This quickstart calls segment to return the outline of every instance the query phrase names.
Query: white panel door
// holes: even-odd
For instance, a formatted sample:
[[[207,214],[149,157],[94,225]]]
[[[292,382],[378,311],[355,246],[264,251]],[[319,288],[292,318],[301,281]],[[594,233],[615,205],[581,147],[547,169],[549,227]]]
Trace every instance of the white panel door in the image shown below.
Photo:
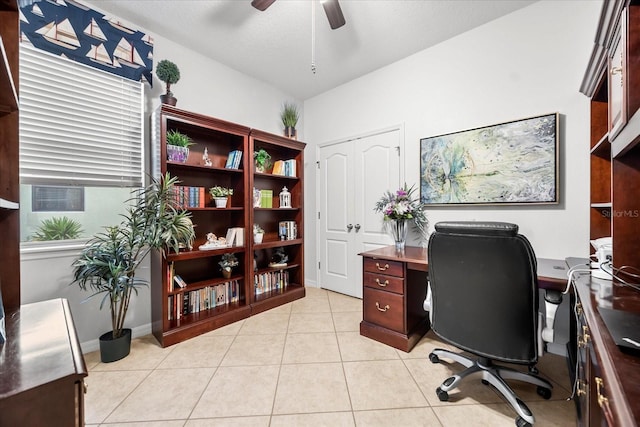
[[[399,129],[325,146],[320,148],[320,204],[319,208],[320,218],[320,287],[360,298],[362,298],[362,262],[360,252],[391,244],[392,240],[382,231],[382,215],[373,211],[375,204],[386,190],[394,191],[400,186],[400,155],[401,133]]]

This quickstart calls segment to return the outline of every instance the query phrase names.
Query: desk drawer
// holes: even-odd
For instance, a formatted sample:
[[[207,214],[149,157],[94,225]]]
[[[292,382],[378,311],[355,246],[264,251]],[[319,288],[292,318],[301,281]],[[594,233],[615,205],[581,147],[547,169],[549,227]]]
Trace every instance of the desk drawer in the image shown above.
[[[403,277],[403,265],[401,262],[385,260],[382,259],[364,258],[363,262],[365,272],[369,272],[388,275],[399,277]]]
[[[363,282],[364,286],[376,289],[381,290],[392,292],[399,294],[404,294],[404,279],[397,277],[382,275],[383,274],[364,272]]]
[[[363,317],[365,321],[405,334],[404,315],[404,296],[395,294],[389,292],[372,289],[365,287],[363,290]]]

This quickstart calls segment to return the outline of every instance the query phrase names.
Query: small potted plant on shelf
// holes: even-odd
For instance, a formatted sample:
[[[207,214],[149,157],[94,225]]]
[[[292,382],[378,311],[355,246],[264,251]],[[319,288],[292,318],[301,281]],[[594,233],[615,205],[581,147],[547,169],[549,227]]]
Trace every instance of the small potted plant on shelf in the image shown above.
[[[111,362],[122,358],[130,353],[131,329],[124,328],[125,319],[132,296],[142,286],[148,286],[147,281],[136,275],[137,269],[147,255],[153,250],[157,250],[164,256],[170,250],[178,252],[180,247],[192,245],[195,235],[189,211],[177,210],[174,206],[173,189],[178,180],[168,174],[158,179],[153,179],[148,187],[136,190],[122,222],[115,226],[105,227],[105,231],[97,234],[88,242],[72,265],[74,280],[82,290],[92,290],[89,298],[101,295],[100,309],[107,304],[111,312],[111,331],[99,337],[101,362]]]
[[[258,224],[254,223],[253,227],[254,243],[258,244],[262,243],[264,235],[264,229]]]
[[[239,263],[237,258],[232,252],[223,254],[221,259],[218,263],[221,268],[222,274],[224,278],[230,278],[231,276],[233,267],[237,267]]]
[[[289,138],[296,139],[296,127],[299,117],[297,106],[294,104],[285,102],[282,109],[281,114],[281,119],[284,126],[284,135]]]
[[[194,144],[190,137],[176,130],[171,130],[166,133],[167,157],[168,161],[185,163],[187,161],[189,154],[189,146]]]
[[[257,172],[264,173],[271,164],[271,156],[267,151],[263,149],[259,149],[258,151],[254,152],[254,160]]]
[[[220,186],[216,186],[209,189],[209,192],[213,198],[215,202],[216,207],[221,208],[225,208],[227,205],[228,198],[233,195],[233,190],[234,189]]]
[[[158,62],[156,69],[156,74],[159,79],[165,83],[166,87],[166,93],[160,96],[160,99],[162,103],[174,106],[176,105],[177,101],[170,89],[171,85],[177,83],[180,78],[180,71],[176,64],[166,59]]]

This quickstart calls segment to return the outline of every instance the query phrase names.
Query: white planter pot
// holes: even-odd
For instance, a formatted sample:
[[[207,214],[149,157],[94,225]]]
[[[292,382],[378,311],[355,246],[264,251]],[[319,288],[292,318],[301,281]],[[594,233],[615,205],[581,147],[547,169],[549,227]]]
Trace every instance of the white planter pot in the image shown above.
[[[214,197],[215,204],[217,208],[225,208],[227,205],[228,198],[226,197]]]
[[[264,233],[257,233],[259,234],[254,234],[254,242],[255,244],[259,244],[262,243],[263,239]]]

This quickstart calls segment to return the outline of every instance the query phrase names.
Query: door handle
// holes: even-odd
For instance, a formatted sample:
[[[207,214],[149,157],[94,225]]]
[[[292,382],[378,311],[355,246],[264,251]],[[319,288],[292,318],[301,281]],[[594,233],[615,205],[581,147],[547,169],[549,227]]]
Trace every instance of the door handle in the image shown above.
[[[361,227],[361,226],[360,224],[356,224],[355,227],[355,231],[358,232]]]
[[[348,232],[349,232],[353,229],[353,225],[352,224],[348,224],[347,227],[346,226]]]

